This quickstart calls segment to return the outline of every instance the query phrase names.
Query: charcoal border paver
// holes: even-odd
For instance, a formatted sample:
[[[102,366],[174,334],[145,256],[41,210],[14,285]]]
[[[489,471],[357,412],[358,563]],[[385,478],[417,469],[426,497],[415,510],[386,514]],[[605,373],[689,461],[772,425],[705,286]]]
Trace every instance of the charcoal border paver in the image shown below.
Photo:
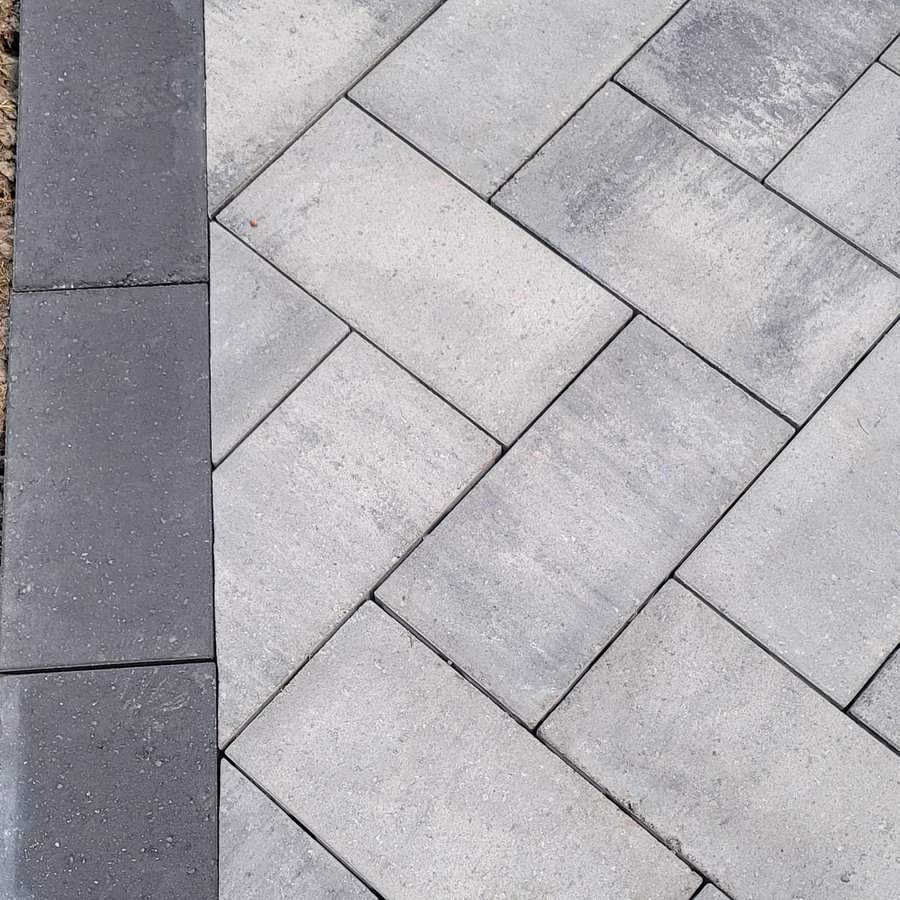
[[[0,896],[9,900],[95,900],[100,897],[216,900],[217,796],[217,757],[215,741],[216,694],[214,665],[206,663],[8,675],[0,678],[0,791],[3,797],[3,831],[0,837]]]
[[[14,286],[18,290],[206,281],[207,267],[202,0],[159,0],[129,4],[118,0],[26,0],[22,3],[15,234]]]

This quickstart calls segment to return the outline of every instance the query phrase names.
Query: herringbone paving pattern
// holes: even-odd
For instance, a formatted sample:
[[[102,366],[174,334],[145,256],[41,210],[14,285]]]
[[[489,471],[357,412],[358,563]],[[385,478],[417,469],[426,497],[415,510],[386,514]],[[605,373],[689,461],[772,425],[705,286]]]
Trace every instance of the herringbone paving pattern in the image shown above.
[[[558,2],[544,0],[207,0],[216,625],[219,692],[221,900],[271,900],[290,896],[541,900],[894,900],[900,896],[900,629],[900,38],[900,8],[891,0]]]

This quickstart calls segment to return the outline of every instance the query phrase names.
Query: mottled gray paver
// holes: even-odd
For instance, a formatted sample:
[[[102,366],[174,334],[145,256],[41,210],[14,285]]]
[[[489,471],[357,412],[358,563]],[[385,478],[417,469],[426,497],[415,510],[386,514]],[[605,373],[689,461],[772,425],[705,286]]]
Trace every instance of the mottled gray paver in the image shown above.
[[[156,0],[150,3],[131,3],[120,0],[30,0],[22,4],[16,182],[14,283],[18,290],[127,284],[155,284],[205,280],[207,268],[206,194],[204,173],[202,0]]]
[[[224,222],[321,300],[503,442],[513,440],[628,317],[626,308],[592,281],[568,265],[347,101],[337,105],[224,212]]]
[[[680,569],[680,577],[842,705],[848,702],[900,641],[900,395],[900,329],[895,326]]]
[[[736,898],[741,900],[867,898],[888,898],[900,894],[900,855],[896,844],[900,826],[900,759],[704,604],[672,582],[641,613],[541,729],[545,738],[591,777]]]
[[[774,166],[876,57],[900,28],[900,6],[893,0],[802,0],[788,4],[778,0],[692,0],[627,65],[617,79],[755,175],[762,176]]]
[[[208,173],[211,208],[219,205],[296,136],[329,104],[436,5],[439,0],[312,0],[299,4],[284,0],[207,0],[205,10],[206,30]]]
[[[851,707],[852,713],[900,751],[900,653],[895,653],[888,661]]]
[[[2,570],[0,574],[0,668],[18,669],[212,657],[213,625],[207,291],[204,285],[176,286],[17,294],[13,297],[10,342],[11,395],[8,415]]]
[[[639,317],[618,337],[503,459],[378,590],[377,596],[526,722],[534,724],[565,691],[601,649],[791,434],[788,426],[645,319]]]
[[[352,96],[483,195],[491,193],[649,37],[685,0],[641,0],[625,4],[610,0],[586,3],[581,0],[514,0],[497,4],[473,0],[449,0],[352,91]]]
[[[504,208],[701,353],[795,421],[804,420],[900,311],[900,281],[616,86],[604,88],[497,197]]]
[[[492,460],[498,448],[492,441],[361,338],[353,334],[215,471],[216,634],[220,684],[220,737],[223,744],[364,597],[374,585]]]
[[[870,68],[767,180],[769,184],[811,213],[890,266],[900,270],[900,110],[900,76],[876,64]]]
[[[370,900],[373,896],[357,879],[244,776],[224,760],[220,772],[219,851],[220,855],[218,900],[291,900],[305,898],[319,900]]]
[[[217,224],[212,224],[210,232],[210,252],[211,419],[213,463],[217,463],[347,334],[347,327],[312,298]]]
[[[699,883],[697,876],[380,609],[367,602],[234,743],[228,754],[383,895],[400,900],[436,897],[458,900],[479,897],[552,898],[574,900],[611,896],[639,900],[686,900]]]
[[[0,684],[0,894],[6,900],[97,900],[101,898],[152,898],[156,900],[216,900],[216,821],[215,670],[213,664],[188,664],[2,676]]]
[[[884,53],[881,57],[881,62],[896,72],[900,74],[900,37],[898,37]]]

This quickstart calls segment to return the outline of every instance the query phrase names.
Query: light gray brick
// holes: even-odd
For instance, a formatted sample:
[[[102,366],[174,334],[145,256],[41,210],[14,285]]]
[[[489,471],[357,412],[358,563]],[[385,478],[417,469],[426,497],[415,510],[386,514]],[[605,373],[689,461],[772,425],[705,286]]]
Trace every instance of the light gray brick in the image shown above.
[[[900,8],[895,0],[803,0],[787,4],[779,0],[692,0],[625,68],[617,79],[758,177],[775,165],[874,59],[900,27]]]
[[[617,808],[376,606],[367,602],[234,743],[229,752],[238,763],[378,891],[394,900],[497,898],[577,900],[612,896],[636,900],[688,900],[700,879]]]
[[[897,374],[900,369],[900,328],[894,328],[880,343],[679,570],[681,578],[842,705],[847,704],[900,640],[900,395],[897,390]]]
[[[852,713],[900,751],[900,654],[895,653],[888,661],[851,707]]]
[[[213,223],[210,230],[210,295],[212,430],[213,463],[218,463],[348,332],[347,326],[220,226]]]
[[[900,74],[900,38],[897,38],[884,53],[881,57],[881,62],[896,72]]]
[[[586,3],[581,0],[514,0],[502,3],[487,3],[476,0],[449,0],[352,91],[353,97],[484,196],[492,192],[573,113],[681,4],[684,0],[639,0],[625,4],[609,0]]]
[[[803,421],[900,311],[900,282],[874,263],[620,89],[609,85],[498,195],[502,206],[676,335],[791,418]]]
[[[307,834],[255,786],[231,765],[223,760],[220,773],[219,837],[219,900],[285,900],[289,898],[312,898],[319,900],[369,900],[374,897],[354,876]]]
[[[284,0],[207,0],[205,7],[206,38],[208,162],[210,208],[217,206],[279,151],[437,4],[437,0],[308,0],[300,5]]]
[[[900,76],[877,64],[871,67],[825,118],[768,178],[768,183],[802,207],[890,266],[900,270],[900,154],[897,147],[900,128]]]
[[[900,856],[896,847],[900,826],[900,759],[705,605],[672,582],[649,604],[546,722],[544,737],[683,855],[739,900],[870,898],[896,897],[900,891]]]
[[[639,317],[621,334],[376,593],[383,601],[527,723],[535,724],[568,687],[791,434],[787,425],[646,320]]]
[[[217,638],[220,700],[220,741],[224,743],[321,643],[496,455],[496,445],[364,340],[352,334],[214,473],[214,486]]]
[[[352,105],[342,101],[226,209],[223,220],[275,264],[504,443],[514,439],[628,317],[626,308],[587,277],[582,275]]]

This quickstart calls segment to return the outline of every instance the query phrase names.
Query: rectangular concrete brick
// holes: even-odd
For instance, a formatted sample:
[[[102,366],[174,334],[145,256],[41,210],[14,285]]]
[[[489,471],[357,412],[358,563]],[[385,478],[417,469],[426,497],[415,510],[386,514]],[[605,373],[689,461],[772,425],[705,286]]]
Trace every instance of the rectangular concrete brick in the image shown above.
[[[219,735],[223,745],[364,598],[372,588],[493,460],[498,446],[366,342],[355,335],[347,339],[215,472],[216,631],[220,686]]]
[[[476,0],[449,0],[352,91],[353,97],[480,193],[488,196],[532,153],[685,1],[681,0],[639,0],[625,4],[609,0],[587,3],[577,0],[548,3],[544,0],[514,0],[502,3],[487,3]]]
[[[805,420],[900,311],[900,281],[616,86],[605,87],[498,196],[500,205],[673,333],[796,422]]]
[[[279,900],[283,898],[313,898],[320,900],[372,900],[373,896],[359,881],[273,802],[231,765],[223,760],[220,772],[219,848],[220,855],[218,900]]]
[[[882,66],[875,65],[869,69],[816,128],[808,135],[767,180],[770,185],[895,270],[900,269],[900,191],[900,154],[897,149],[900,130],[900,76]]]
[[[900,893],[900,857],[896,848],[900,826],[900,759],[706,606],[674,582],[656,596],[546,722],[542,736],[582,770],[731,895],[741,900],[867,898],[893,898]]]
[[[900,6],[893,0],[805,0],[787,5],[779,0],[692,0],[623,70],[617,79],[756,176],[763,176],[791,149],[876,57],[900,28]]]
[[[535,724],[562,695],[627,620],[791,434],[791,428],[642,317],[624,331],[389,579],[377,591],[379,598],[529,725]]]
[[[434,7],[439,0],[308,0],[301,5],[285,0],[208,0],[206,7],[206,31],[208,166],[210,206],[217,207],[285,146]]]
[[[212,657],[213,632],[207,288],[201,285],[15,294],[12,307],[3,558],[0,593],[0,666],[6,670]]]
[[[895,653],[888,661],[851,707],[852,714],[900,751],[900,654]]]
[[[897,38],[884,53],[881,57],[881,62],[896,72],[900,74],[900,38]]]
[[[158,0],[148,3],[124,3],[119,0],[25,0],[21,12],[14,280],[17,290],[202,281],[207,278],[207,243],[203,116],[204,112],[203,6],[201,0]]]
[[[376,606],[369,603],[363,606],[234,744],[229,753],[250,774],[383,895],[398,900],[440,897],[452,900],[481,897],[656,900],[688,900],[700,879],[637,825]]]
[[[210,230],[210,293],[212,444],[213,463],[218,463],[348,332],[347,326],[220,226],[213,223]]]
[[[101,897],[164,900],[217,900],[216,881],[217,756],[215,742],[215,670],[213,664],[188,664],[0,677],[0,794],[3,798],[3,835],[0,844],[0,895],[6,900],[96,900]]]
[[[680,577],[843,706],[849,702],[900,641],[900,539],[900,396],[896,387],[900,365],[900,329],[895,326],[679,570]]]
[[[596,284],[565,263],[352,105],[344,101],[330,112],[224,212],[223,221],[261,253],[504,443],[511,442],[627,319],[627,309]]]

